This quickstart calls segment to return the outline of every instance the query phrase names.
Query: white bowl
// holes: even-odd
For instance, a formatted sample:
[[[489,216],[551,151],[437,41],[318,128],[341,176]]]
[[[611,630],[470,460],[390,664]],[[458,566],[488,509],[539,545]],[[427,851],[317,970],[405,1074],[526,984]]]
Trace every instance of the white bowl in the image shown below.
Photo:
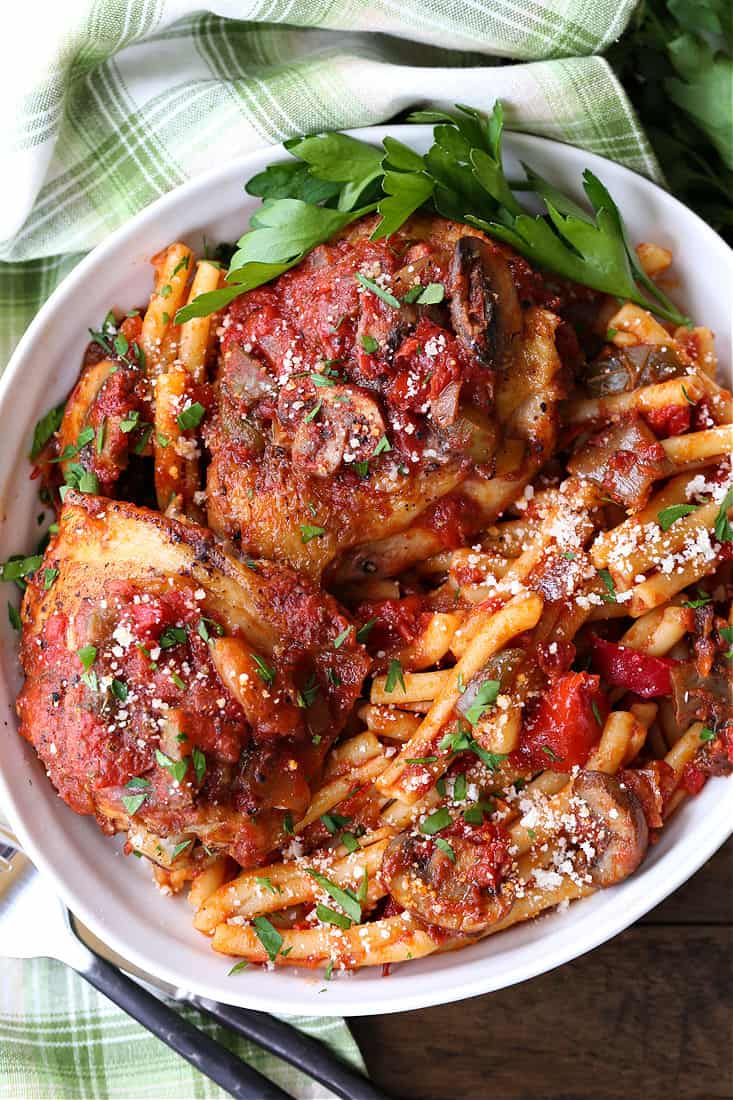
[[[15,635],[0,615],[0,802],[28,853],[70,907],[103,940],[129,960],[168,983],[223,1002],[282,1013],[367,1015],[407,1010],[457,1000],[521,982],[569,960],[611,938],[657,904],[696,871],[730,835],[733,817],[733,783],[714,779],[676,815],[638,873],[620,885],[462,951],[398,966],[387,981],[373,968],[325,983],[320,972],[251,969],[227,978],[232,960],[213,954],[207,939],[193,929],[185,900],[164,898],[152,886],[148,867],[121,854],[119,841],[105,839],[91,819],[76,816],[57,796],[30,746],[18,736],[14,701],[20,682]],[[146,303],[151,287],[150,257],[173,240],[183,239],[197,250],[207,240],[234,240],[245,230],[254,201],[243,192],[243,183],[282,153],[271,148],[220,167],[161,198],[113,234],[78,265],[40,311],[21,342],[3,378],[0,393],[0,495],[4,520],[0,534],[0,560],[19,550],[30,552],[38,537],[36,483],[29,482],[27,454],[34,424],[39,416],[66,396],[77,376],[89,326],[98,325],[111,306],[126,310]],[[673,249],[678,285],[674,295],[696,320],[716,331],[725,369],[730,369],[731,296],[733,255],[710,228],[668,194],[624,168],[569,146],[527,136],[506,136],[507,169],[516,175],[521,159],[580,199],[582,170],[589,166],[607,185],[621,207],[634,241],[651,240]],[[395,126],[354,131],[355,136],[375,142],[392,133],[422,152],[429,146],[430,128]]]

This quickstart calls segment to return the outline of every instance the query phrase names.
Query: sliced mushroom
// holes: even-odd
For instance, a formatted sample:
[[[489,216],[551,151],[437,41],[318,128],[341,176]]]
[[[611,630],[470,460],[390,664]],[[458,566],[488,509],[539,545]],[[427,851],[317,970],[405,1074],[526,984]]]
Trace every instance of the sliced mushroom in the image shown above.
[[[510,882],[503,881],[495,887],[481,884],[481,874],[476,870],[493,859],[490,844],[484,837],[449,837],[448,842],[452,854],[438,846],[435,839],[404,832],[393,838],[384,854],[381,871],[383,882],[396,902],[415,916],[427,923],[456,932],[471,934],[482,931],[506,915],[514,903],[514,890]]]
[[[292,447],[292,458],[294,466],[320,477],[327,477],[334,473],[347,456],[349,463],[368,461],[385,431],[385,424],[376,400],[366,390],[350,385],[335,385],[319,390],[320,410],[310,420],[302,419],[296,431]]]
[[[634,872],[644,858],[648,845],[648,827],[641,803],[636,795],[615,777],[601,772],[583,771],[574,779],[573,794],[587,805],[594,826],[592,838],[595,855],[589,859],[588,870],[595,884],[604,887],[620,882]]]
[[[501,254],[484,241],[472,236],[466,236],[459,239],[455,247],[450,269],[451,319],[455,333],[466,348],[487,366],[499,366],[508,358],[512,342],[520,334],[522,322],[520,303],[509,266]]]
[[[233,345],[223,357],[219,373],[219,387],[225,392],[227,397],[236,404],[238,411],[243,414],[247,412],[262,399],[273,394],[276,388],[275,380],[260,360],[247,352],[238,345]]]

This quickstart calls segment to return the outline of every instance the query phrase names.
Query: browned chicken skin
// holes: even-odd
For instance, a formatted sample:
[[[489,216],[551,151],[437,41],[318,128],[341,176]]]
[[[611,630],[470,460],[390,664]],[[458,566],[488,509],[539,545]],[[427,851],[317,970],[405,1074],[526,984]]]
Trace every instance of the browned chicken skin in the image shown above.
[[[559,361],[553,339],[558,317],[533,303],[533,274],[522,260],[468,227],[433,216],[415,216],[388,241],[370,241],[375,221],[365,218],[333,242],[315,249],[298,267],[232,303],[223,324],[215,410],[205,437],[212,456],[208,476],[208,519],[214,530],[238,541],[247,552],[287,562],[317,579],[327,569],[337,583],[371,572],[390,574],[445,546],[455,545],[504,509],[547,457],[554,443]]]
[[[60,516],[60,529],[45,554],[45,567],[58,572],[50,589],[43,588],[43,571],[29,584],[23,604],[24,629],[21,659],[26,678],[18,703],[22,734],[33,743],[59,793],[77,813],[94,814],[105,831],[140,827],[159,837],[197,836],[211,849],[227,850],[243,865],[257,864],[283,840],[287,814],[295,821],[306,810],[326,752],[338,736],[360,691],[370,661],[352,633],[335,648],[333,640],[349,623],[336,603],[284,567],[261,561],[240,562],[225,552],[207,530],[126,503],[69,492]]]

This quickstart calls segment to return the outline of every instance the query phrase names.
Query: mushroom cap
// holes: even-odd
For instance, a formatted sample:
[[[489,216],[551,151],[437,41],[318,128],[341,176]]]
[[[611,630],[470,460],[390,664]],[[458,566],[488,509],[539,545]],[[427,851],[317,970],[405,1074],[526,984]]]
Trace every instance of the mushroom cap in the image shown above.
[[[648,847],[648,828],[642,806],[637,796],[614,776],[599,771],[583,771],[574,779],[573,795],[584,801],[588,807],[597,829],[594,839],[596,855],[589,863],[588,870],[595,884],[604,887],[620,882],[634,872],[643,859]]]
[[[485,859],[490,857],[490,841],[454,835],[447,837],[454,858],[438,846],[433,837],[422,837],[410,832],[403,832],[394,837],[385,851],[381,871],[382,880],[395,900],[413,915],[429,924],[454,932],[469,934],[481,932],[507,914],[514,902],[514,889],[510,882],[503,881],[494,886],[480,884],[480,869]]]
[[[521,333],[522,319],[520,302],[509,265],[499,251],[478,237],[467,235],[457,240],[450,270],[451,297],[450,312],[454,331],[466,348],[488,366],[501,367],[509,354],[512,342]]]

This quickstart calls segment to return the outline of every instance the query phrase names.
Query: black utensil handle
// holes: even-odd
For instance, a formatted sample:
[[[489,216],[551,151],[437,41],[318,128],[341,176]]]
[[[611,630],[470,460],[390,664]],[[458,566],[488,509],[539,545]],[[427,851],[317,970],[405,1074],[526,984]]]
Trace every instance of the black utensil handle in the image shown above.
[[[389,1100],[378,1090],[364,1076],[341,1061],[317,1040],[304,1034],[291,1025],[265,1013],[228,1006],[192,995],[188,1001],[231,1030],[253,1041],[323,1084],[344,1100]]]
[[[94,956],[86,969],[78,971],[95,988],[191,1064],[238,1100],[293,1100],[290,1096],[219,1043],[196,1028],[168,1006],[104,960]]]

